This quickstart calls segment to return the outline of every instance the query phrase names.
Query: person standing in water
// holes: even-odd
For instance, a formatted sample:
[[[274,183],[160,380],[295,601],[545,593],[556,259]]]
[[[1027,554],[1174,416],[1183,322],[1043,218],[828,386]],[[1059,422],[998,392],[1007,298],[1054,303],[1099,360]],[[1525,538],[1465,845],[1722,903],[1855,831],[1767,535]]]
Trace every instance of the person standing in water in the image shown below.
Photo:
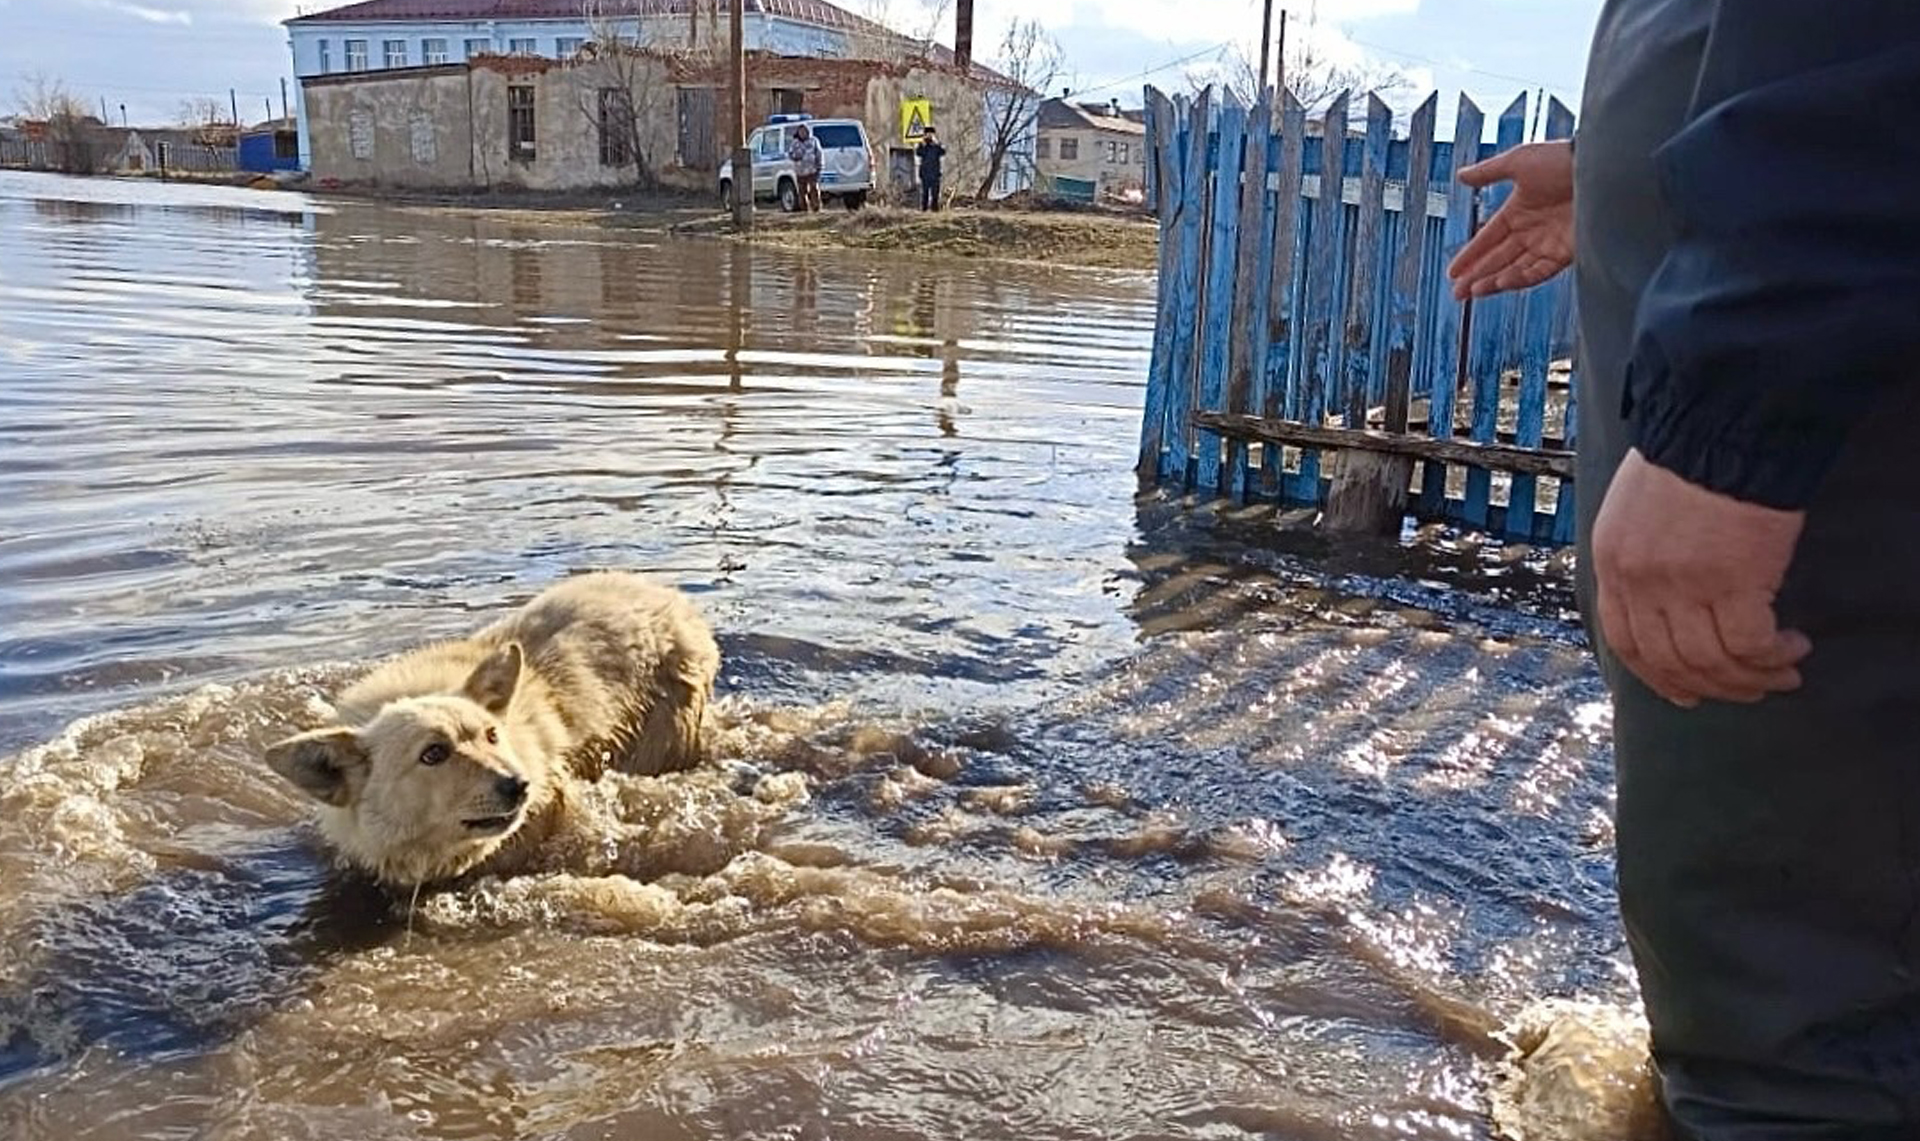
[[[935,129],[928,126],[916,151],[918,158],[923,211],[936,211],[940,210],[943,172],[942,166],[946,148],[939,142]]]
[[[1920,98],[1920,3],[1860,0],[1835,7],[1798,0],[1607,0],[1593,41],[1577,142],[1522,146],[1462,173],[1472,186],[1511,181],[1515,192],[1449,268],[1462,297],[1531,286],[1574,264],[1580,317],[1578,477],[1581,600],[1614,702],[1619,896],[1672,1122],[1691,1141],[1920,1138],[1920,517],[1909,430],[1920,418],[1920,140],[1908,119]]]

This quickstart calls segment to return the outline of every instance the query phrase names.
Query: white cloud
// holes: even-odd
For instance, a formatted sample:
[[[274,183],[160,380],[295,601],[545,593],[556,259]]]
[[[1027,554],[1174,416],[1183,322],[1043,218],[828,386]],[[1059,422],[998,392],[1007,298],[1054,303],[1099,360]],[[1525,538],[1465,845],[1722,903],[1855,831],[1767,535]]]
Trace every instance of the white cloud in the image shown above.
[[[1074,26],[1118,29],[1169,42],[1223,41],[1228,39],[1257,38],[1260,15],[1259,4],[1243,0],[1076,0],[1066,3],[1033,4],[1006,0],[988,0],[980,5],[982,22],[997,29],[1016,16],[1035,19],[1051,28]],[[1420,0],[1323,0],[1316,4],[1294,0],[1276,6],[1294,10],[1291,21],[1302,24],[1309,8],[1317,9],[1318,21],[1325,26],[1386,15],[1410,13],[1418,8]]]
[[[183,9],[164,9],[118,0],[103,0],[94,6],[126,15],[154,24],[190,26],[193,22],[193,13]]]

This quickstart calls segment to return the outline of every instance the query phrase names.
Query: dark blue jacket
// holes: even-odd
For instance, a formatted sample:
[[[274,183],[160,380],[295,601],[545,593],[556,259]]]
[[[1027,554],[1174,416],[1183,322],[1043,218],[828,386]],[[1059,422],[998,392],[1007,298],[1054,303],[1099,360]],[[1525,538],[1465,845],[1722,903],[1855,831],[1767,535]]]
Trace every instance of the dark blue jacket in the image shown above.
[[[1920,84],[1920,0],[1719,0],[1688,123],[1655,154],[1676,239],[1642,297],[1624,401],[1633,442],[1649,460],[1699,484],[1743,500],[1791,510],[1807,506],[1851,431],[1894,386],[1920,384]]]
[[[947,149],[937,141],[929,140],[921,143],[917,148],[921,181],[936,182],[942,178],[942,161]]]

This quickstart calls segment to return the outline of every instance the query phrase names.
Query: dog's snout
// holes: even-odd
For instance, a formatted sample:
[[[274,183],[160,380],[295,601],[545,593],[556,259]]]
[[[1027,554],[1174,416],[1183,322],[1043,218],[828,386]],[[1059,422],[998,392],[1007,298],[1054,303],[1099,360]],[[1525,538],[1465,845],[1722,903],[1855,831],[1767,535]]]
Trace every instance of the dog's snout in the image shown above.
[[[527,782],[517,775],[503,775],[496,778],[496,791],[503,800],[517,807],[526,800]]]

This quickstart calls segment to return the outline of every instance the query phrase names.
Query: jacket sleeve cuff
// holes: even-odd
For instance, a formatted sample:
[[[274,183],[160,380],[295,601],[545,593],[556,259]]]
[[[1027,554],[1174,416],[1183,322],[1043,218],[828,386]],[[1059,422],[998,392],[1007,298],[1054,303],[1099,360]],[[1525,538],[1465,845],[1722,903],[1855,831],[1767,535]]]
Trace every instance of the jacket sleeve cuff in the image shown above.
[[[1847,440],[1847,427],[1826,416],[1800,416],[1768,399],[1765,391],[1726,393],[1730,399],[1710,399],[1703,395],[1677,399],[1670,367],[1655,341],[1643,335],[1628,368],[1626,410],[1629,440],[1646,460],[1698,486],[1746,502],[1780,510],[1803,511],[1811,504]]]

